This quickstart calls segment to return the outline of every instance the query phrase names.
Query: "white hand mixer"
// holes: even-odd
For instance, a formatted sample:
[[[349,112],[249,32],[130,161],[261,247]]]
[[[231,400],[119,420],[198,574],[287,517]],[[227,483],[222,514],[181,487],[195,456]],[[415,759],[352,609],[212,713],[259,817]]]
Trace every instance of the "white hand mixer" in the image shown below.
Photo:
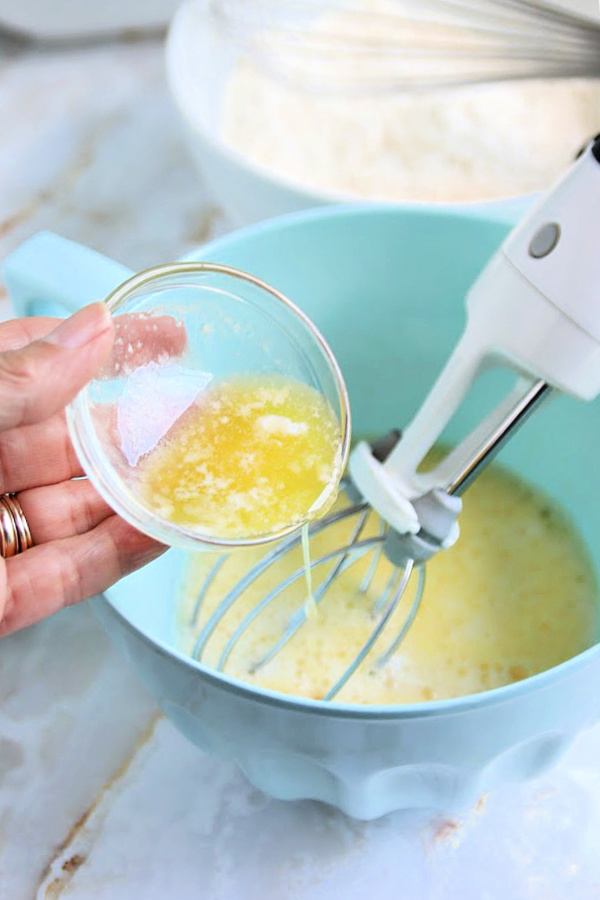
[[[554,389],[587,401],[600,394],[600,244],[595,240],[600,212],[600,134],[587,148],[563,178],[511,234],[474,283],[466,299],[467,323],[462,336],[420,410],[401,436],[396,431],[373,446],[360,442],[351,453],[347,489],[354,505],[325,517],[310,528],[314,535],[346,519],[357,518],[349,543],[312,561],[312,568],[331,563],[331,568],[313,595],[318,605],[343,571],[369,552],[375,555],[360,589],[367,590],[382,551],[396,569],[376,606],[377,622],[367,641],[324,699],[332,699],[371,652],[402,599],[413,571],[418,571],[418,585],[401,629],[375,664],[382,667],[398,647],[416,615],[423,591],[426,559],[457,541],[461,494],[504,443]],[[417,471],[482,370],[497,362],[512,369],[519,378],[505,399],[454,449],[426,475]],[[296,534],[267,554],[221,601],[201,629],[193,654],[199,660],[227,611],[261,575],[301,541]],[[217,668],[222,670],[237,643],[255,618],[292,583],[305,575],[302,566],[263,598],[239,625],[222,652]],[[253,672],[266,665],[296,633],[307,617],[306,608],[299,608],[278,642],[252,667]],[[220,558],[210,571],[194,610],[194,622],[224,559]],[[363,539],[363,532],[372,508],[382,517],[380,533]]]

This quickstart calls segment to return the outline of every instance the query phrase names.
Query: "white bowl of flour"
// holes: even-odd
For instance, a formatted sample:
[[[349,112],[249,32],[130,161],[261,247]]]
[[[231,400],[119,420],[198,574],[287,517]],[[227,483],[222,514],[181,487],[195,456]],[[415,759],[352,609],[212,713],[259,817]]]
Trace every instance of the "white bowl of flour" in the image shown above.
[[[215,202],[239,225],[322,204],[361,200],[494,208],[500,217],[512,217],[537,192],[546,188],[566,167],[580,147],[600,129],[600,81],[580,80],[518,82],[391,96],[363,97],[327,97],[295,89],[257,70],[248,59],[244,59],[198,0],[183,4],[172,24],[167,45],[167,73],[174,100],[182,118],[191,153]]]

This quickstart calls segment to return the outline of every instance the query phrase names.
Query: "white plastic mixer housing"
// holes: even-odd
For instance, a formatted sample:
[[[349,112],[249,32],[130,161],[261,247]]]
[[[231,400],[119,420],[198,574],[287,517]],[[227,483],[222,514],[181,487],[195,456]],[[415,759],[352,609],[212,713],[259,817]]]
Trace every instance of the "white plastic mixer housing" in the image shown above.
[[[451,489],[454,473],[478,445],[530,391],[540,394],[549,387],[586,401],[600,394],[600,239],[600,134],[556,185],[510,235],[474,283],[466,299],[467,323],[462,336],[424,403],[385,462],[377,462],[368,444],[362,441],[350,455],[349,470],[353,485],[364,499],[387,521],[396,535],[415,536],[406,555],[421,562],[441,547],[448,547],[459,537],[456,519],[462,507],[458,492]],[[422,476],[416,470],[464,399],[475,379],[487,367],[501,363],[521,375],[514,390],[463,443],[433,470]]]

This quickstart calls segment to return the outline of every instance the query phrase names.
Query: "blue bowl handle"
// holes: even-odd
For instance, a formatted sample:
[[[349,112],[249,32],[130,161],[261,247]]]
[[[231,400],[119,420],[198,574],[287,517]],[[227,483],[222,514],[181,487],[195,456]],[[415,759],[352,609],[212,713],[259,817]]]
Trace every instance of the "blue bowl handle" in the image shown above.
[[[102,300],[115,288],[133,274],[129,269],[91,249],[49,232],[40,232],[24,242],[6,259],[2,267],[3,278],[14,305],[15,312],[19,317],[42,316],[66,317],[91,302]]]

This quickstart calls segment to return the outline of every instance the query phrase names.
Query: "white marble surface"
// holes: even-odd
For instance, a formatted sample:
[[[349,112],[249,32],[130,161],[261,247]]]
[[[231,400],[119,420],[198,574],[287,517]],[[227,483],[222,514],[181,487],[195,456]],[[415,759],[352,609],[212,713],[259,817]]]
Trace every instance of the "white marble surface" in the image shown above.
[[[280,804],[259,794],[227,763],[209,758],[187,743],[163,720],[105,637],[86,606],[80,606],[0,643],[0,900],[163,900],[166,896],[220,900],[318,900],[338,894],[346,900],[508,900],[552,900],[567,897],[589,900],[600,897],[600,728],[584,734],[561,765],[538,783],[512,787],[484,799],[462,818],[451,820],[392,816],[380,822],[360,825],[314,803]],[[87,243],[135,268],[173,258],[228,226],[220,213],[206,204],[200,183],[185,155],[165,89],[159,40],[40,51],[6,42],[0,52],[0,258],[41,227]],[[4,299],[0,314],[10,314]]]
[[[161,40],[153,39],[122,43],[40,49],[0,38],[0,260],[38,229],[50,229],[95,247],[134,268],[173,259],[227,226],[218,212],[207,205],[199,179],[184,153],[164,81]],[[35,895],[36,887],[56,851],[107,781],[128,757],[155,714],[154,706],[110,647],[88,609],[81,606],[0,643],[0,899],[27,900]],[[10,306],[0,285],[0,319],[10,315]]]

